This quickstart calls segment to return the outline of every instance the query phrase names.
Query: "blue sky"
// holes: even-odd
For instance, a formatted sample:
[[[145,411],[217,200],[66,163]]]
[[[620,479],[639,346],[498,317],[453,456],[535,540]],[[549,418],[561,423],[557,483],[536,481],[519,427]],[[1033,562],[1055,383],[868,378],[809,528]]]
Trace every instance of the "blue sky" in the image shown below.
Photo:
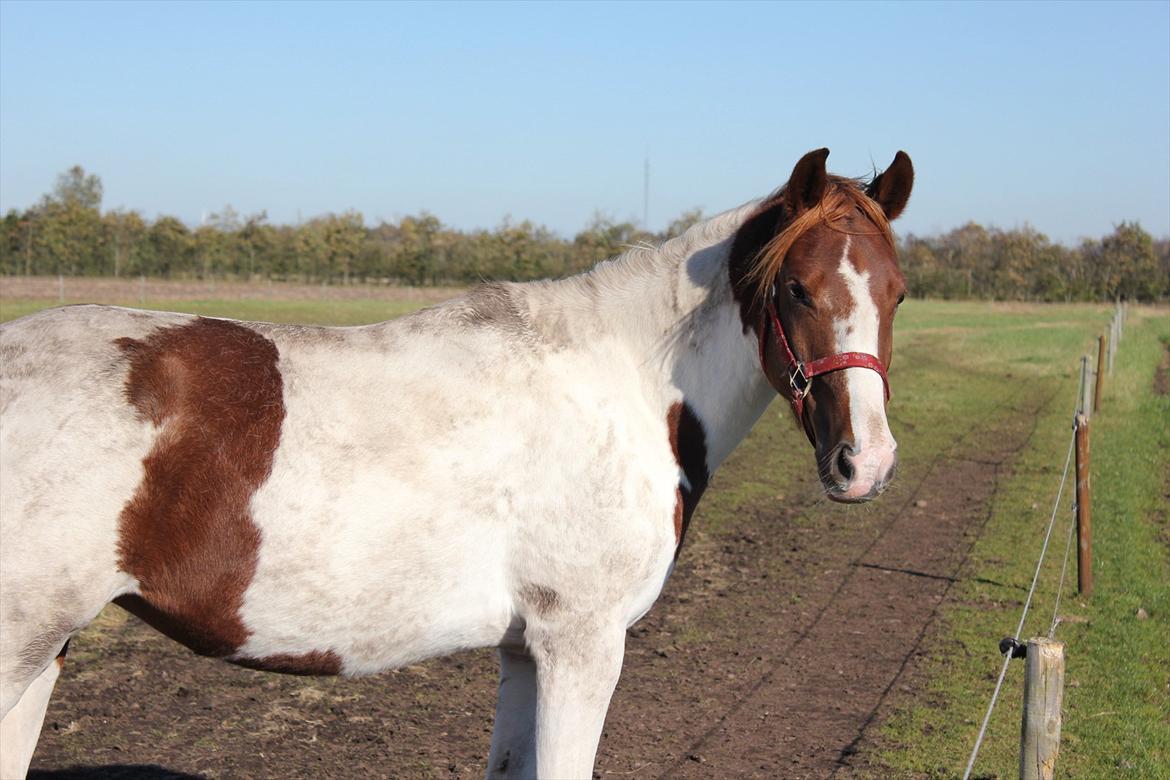
[[[649,225],[656,230],[690,206],[714,213],[775,189],[804,151],[828,145],[833,171],[857,176],[885,166],[899,148],[913,156],[919,180],[900,231],[933,234],[973,220],[1006,228],[1028,224],[1065,243],[1106,233],[1121,220],[1138,220],[1156,236],[1170,235],[1170,2],[1119,3],[574,4],[52,3],[0,1],[0,210],[30,206],[74,163],[102,176],[106,207],[176,215],[192,224],[228,203],[244,214],[265,210],[275,223],[357,208],[369,223],[427,210],[459,228],[492,227],[508,214],[572,235],[598,210],[619,219],[642,217],[643,157],[652,160]]]

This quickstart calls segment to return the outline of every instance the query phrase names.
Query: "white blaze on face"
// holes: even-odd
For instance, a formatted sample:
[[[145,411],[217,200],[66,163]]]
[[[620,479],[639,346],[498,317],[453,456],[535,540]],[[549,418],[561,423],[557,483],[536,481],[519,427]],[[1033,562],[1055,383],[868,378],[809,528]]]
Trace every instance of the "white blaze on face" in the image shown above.
[[[850,419],[856,450],[851,460],[854,471],[853,479],[843,497],[854,498],[868,495],[875,484],[886,480],[895,461],[896,443],[889,429],[885,412],[884,384],[880,375],[871,369],[852,367],[844,370],[850,406]],[[847,235],[838,270],[845,281],[851,301],[850,314],[834,322],[837,352],[859,352],[879,356],[879,314],[868,285],[869,272],[858,272],[848,258],[852,241]]]

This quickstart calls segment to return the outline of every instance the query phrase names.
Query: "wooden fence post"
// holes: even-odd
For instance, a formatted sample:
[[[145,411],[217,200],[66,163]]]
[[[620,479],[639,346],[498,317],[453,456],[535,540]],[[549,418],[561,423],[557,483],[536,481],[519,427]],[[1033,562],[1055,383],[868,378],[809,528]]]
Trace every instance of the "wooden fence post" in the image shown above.
[[[1093,586],[1092,569],[1091,500],[1089,421],[1084,415],[1077,415],[1075,423],[1075,450],[1076,480],[1075,494],[1076,506],[1076,525],[1078,545],[1078,592],[1086,597],[1091,596]]]
[[[1054,776],[1055,764],[1059,750],[1065,662],[1064,663],[1064,643],[1042,637],[1027,640],[1026,673],[1024,687],[1024,704],[1021,729],[1020,780],[1051,780]]]
[[[1090,376],[1088,364],[1088,356],[1083,354],[1081,362],[1081,368],[1079,390],[1079,397],[1077,400],[1077,405],[1078,413],[1083,415],[1087,418],[1091,416],[1091,403]]]
[[[1117,320],[1116,313],[1110,324],[1107,365],[1108,363],[1108,374],[1112,376],[1117,343]]]
[[[1105,336],[1101,335],[1098,339],[1098,352],[1096,366],[1096,375],[1093,402],[1093,410],[1095,414],[1098,411],[1100,406],[1105,367]]]

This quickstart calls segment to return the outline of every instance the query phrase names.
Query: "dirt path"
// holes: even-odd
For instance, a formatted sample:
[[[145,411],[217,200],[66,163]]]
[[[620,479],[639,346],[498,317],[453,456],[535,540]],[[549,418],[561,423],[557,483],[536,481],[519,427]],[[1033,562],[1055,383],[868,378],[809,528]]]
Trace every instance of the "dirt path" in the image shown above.
[[[986,520],[994,493],[1028,439],[1045,397],[1019,390],[988,419],[960,437],[928,467],[903,480],[885,500],[845,512],[819,513],[776,505],[759,508],[726,532],[704,534],[699,524],[659,604],[630,634],[625,665],[596,762],[598,777],[850,777],[864,761],[867,740],[899,696],[906,696],[919,646]],[[196,657],[130,619],[111,614],[105,628],[75,640],[34,764],[39,778],[412,777],[481,776],[488,749],[496,681],[495,656],[490,652],[465,654],[363,680],[304,679],[254,673]]]

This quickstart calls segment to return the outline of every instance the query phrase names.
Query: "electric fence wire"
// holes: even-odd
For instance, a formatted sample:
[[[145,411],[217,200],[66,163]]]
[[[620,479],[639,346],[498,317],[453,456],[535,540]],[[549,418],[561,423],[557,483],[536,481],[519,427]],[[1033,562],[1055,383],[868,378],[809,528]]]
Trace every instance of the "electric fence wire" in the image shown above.
[[[1022,631],[1039,578],[1065,487],[1075,447],[1075,425],[1070,441],[1066,460],[1042,547],[1028,594],[1014,636],[1017,640]],[[1010,646],[1005,652],[1004,662],[963,776],[963,780],[969,779],[981,745],[1012,656],[1012,650]]]
[[[1066,545],[1062,565],[1060,579],[1056,595],[1051,626],[1048,633],[1048,639],[1053,639],[1057,628],[1061,620],[1059,616],[1059,610],[1073,535],[1076,525],[1075,517],[1078,510],[1078,505],[1074,498],[1073,508],[1073,518],[1070,522],[1068,531],[1066,535]]]

